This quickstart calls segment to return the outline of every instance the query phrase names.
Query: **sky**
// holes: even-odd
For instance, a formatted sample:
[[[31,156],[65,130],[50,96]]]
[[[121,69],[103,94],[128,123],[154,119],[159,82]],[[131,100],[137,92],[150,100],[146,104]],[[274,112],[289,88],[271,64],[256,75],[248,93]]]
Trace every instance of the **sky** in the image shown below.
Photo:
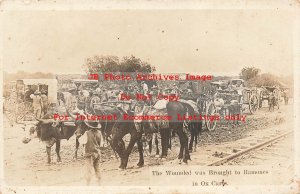
[[[291,75],[293,71],[293,57],[294,15],[287,10],[257,10],[253,9],[245,10],[211,10],[112,10],[90,11],[8,11],[4,12],[3,39],[3,68],[5,72],[13,73],[21,70],[29,72],[74,73],[84,73],[82,66],[87,58],[96,55],[113,55],[121,57],[133,55],[155,66],[158,72],[166,72],[171,73],[180,72],[189,73],[187,72],[212,73],[230,75],[237,75],[244,66],[255,66],[264,72],[268,72],[278,75]]]

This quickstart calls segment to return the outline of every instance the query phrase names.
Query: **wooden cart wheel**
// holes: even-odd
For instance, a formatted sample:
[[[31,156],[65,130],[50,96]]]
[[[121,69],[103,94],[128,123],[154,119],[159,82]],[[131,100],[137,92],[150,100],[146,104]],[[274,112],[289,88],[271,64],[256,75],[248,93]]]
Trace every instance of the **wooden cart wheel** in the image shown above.
[[[259,109],[262,108],[263,96],[263,94],[261,90],[259,93]]]
[[[217,114],[217,112],[215,104],[212,102],[211,102],[207,105],[206,110],[206,116],[208,117],[212,116],[216,116]],[[205,120],[205,123],[206,127],[209,131],[213,131],[215,129],[217,122],[215,119],[213,121],[207,120]]]
[[[25,105],[25,102],[21,102],[23,103],[17,103],[16,112],[16,122],[23,121],[23,120],[27,113]]]
[[[134,108],[134,112],[136,113],[140,113],[144,108],[144,105],[143,104],[139,104],[137,103]]]
[[[259,106],[259,103],[257,95],[253,95],[250,97],[249,104],[249,109],[251,114],[254,114],[257,110]]]

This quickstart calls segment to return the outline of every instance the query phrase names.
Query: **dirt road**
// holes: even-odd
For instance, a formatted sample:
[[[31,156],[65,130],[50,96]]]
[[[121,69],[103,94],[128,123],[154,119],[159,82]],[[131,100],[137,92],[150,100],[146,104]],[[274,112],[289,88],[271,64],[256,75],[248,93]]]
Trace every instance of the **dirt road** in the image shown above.
[[[48,186],[52,185],[69,186],[76,186],[85,185],[84,176],[84,161],[82,155],[77,161],[73,160],[73,156],[75,149],[75,137],[68,140],[62,140],[61,145],[61,151],[62,163],[56,163],[55,147],[52,150],[52,162],[49,166],[46,162],[46,150],[44,144],[37,139],[33,140],[27,144],[22,144],[22,139],[25,135],[21,125],[15,125],[12,127],[4,122],[4,157],[5,179],[6,185],[23,186],[27,185],[38,186]],[[259,138],[267,138],[272,135],[276,135],[289,129],[293,129],[293,109],[292,105],[282,106],[281,109],[273,112],[268,112],[267,108],[263,108],[254,115],[247,115],[246,122],[235,128],[218,126],[215,131],[211,132],[205,131],[201,134],[201,141],[196,152],[191,153],[192,162],[191,160],[188,165],[205,165],[229,154],[235,151],[257,143]],[[168,159],[165,162],[153,156],[145,156],[145,166],[139,169],[136,165],[138,161],[138,153],[135,151],[130,157],[130,161],[126,170],[118,170],[119,163],[115,157],[111,153],[104,155],[101,163],[102,173],[102,185],[117,185],[121,186],[130,185],[137,185],[144,186],[149,184],[149,167],[157,165],[162,165],[175,166],[180,165],[176,159],[179,150],[179,146],[178,140],[174,140],[172,151],[169,151]],[[281,152],[286,152],[286,161],[289,166],[293,159],[293,142],[288,146],[283,146]],[[260,161],[255,161],[255,164],[268,164],[268,160],[262,160]],[[245,161],[241,165],[253,165],[253,160]],[[270,159],[270,165],[276,163],[276,159]],[[80,146],[79,155],[84,151]],[[288,141],[292,142],[293,138]]]

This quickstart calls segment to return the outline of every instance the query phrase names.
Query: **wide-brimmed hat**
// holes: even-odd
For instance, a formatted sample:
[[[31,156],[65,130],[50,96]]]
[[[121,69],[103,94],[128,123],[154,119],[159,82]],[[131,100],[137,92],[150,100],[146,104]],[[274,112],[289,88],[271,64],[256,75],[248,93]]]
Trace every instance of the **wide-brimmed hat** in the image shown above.
[[[41,93],[41,92],[37,90],[33,93],[36,95],[42,94]]]
[[[67,91],[71,92],[75,92],[76,90],[76,88],[71,88]]]
[[[95,91],[99,93],[101,92],[101,89],[100,88],[96,88],[96,90]]]

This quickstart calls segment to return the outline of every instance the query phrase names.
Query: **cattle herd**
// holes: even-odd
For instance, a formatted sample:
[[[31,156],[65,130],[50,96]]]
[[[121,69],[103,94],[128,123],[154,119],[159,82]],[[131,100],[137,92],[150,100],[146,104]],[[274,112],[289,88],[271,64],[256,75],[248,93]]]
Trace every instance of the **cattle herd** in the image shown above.
[[[139,85],[128,85],[123,88],[103,87],[98,86],[91,88],[79,87],[57,92],[57,103],[53,106],[49,106],[48,111],[40,118],[35,118],[33,121],[24,123],[24,129],[29,132],[28,136],[23,139],[23,143],[29,143],[32,137],[35,136],[46,143],[46,147],[48,163],[51,163],[51,148],[55,143],[56,147],[57,161],[61,161],[60,152],[60,144],[62,139],[68,139],[75,135],[76,137],[76,147],[74,157],[77,158],[77,153],[80,143],[79,139],[87,130],[94,129],[100,130],[102,135],[103,139],[120,159],[120,164],[119,168],[126,169],[129,157],[135,144],[137,145],[139,156],[138,166],[144,166],[143,143],[145,138],[149,146],[150,153],[152,149],[152,141],[154,137],[156,148],[156,154],[162,158],[166,158],[168,154],[168,148],[172,147],[171,137],[177,134],[180,142],[180,147],[178,158],[181,162],[186,163],[191,159],[190,152],[196,148],[199,136],[203,126],[210,130],[214,129],[217,119],[211,119],[224,114],[233,115],[242,113],[242,107],[243,103],[240,103],[242,94],[238,94],[237,90],[226,88],[221,91],[226,91],[227,95],[238,96],[238,98],[229,100],[226,106],[219,104],[217,94],[221,93],[219,89],[210,91],[210,93],[202,94],[195,93],[192,88],[188,85],[186,90],[181,90],[175,83],[172,88],[162,88],[157,85],[150,86],[143,82]],[[158,148],[158,133],[160,134],[161,140],[161,152]],[[124,136],[130,134],[129,142],[124,142]],[[161,99],[157,98],[158,95],[170,97]],[[134,119],[124,119],[124,114],[128,117]],[[192,119],[198,117],[204,118],[202,119]],[[240,124],[237,122],[229,124]],[[138,98],[139,95],[145,98]],[[175,96],[179,98],[170,98]],[[180,117],[186,119],[177,119]]]

